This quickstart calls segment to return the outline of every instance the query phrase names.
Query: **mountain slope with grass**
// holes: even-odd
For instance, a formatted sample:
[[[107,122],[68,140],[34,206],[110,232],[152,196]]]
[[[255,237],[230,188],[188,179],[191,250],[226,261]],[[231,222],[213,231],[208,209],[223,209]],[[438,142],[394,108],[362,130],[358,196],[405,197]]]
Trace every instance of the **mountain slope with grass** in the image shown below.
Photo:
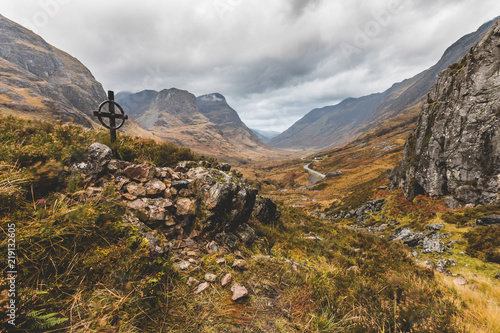
[[[77,126],[9,118],[0,120],[0,199],[1,251],[7,248],[6,226],[15,222],[16,232],[19,306],[16,331],[35,332],[61,331],[84,332],[122,331],[133,332],[237,332],[241,331],[292,332],[318,332],[427,331],[431,328],[448,332],[460,332],[462,327],[455,320],[455,295],[440,285],[432,270],[415,265],[407,250],[402,245],[378,237],[337,226],[287,205],[278,204],[279,212],[272,201],[255,194],[253,187],[241,180],[239,172],[213,160],[206,161],[184,148],[121,136],[115,145],[110,145],[105,132],[86,131]],[[9,300],[2,292],[0,304],[3,308]],[[230,221],[240,221],[233,228]],[[245,201],[233,200],[239,196]]]
[[[419,112],[420,104],[425,101],[425,97],[436,80],[438,73],[453,63],[457,62],[473,45],[479,41],[484,34],[496,21],[496,19],[482,25],[476,32],[463,37],[447,49],[438,63],[427,70],[409,79],[395,84],[385,92],[362,97],[346,99],[338,105],[312,110],[288,129],[270,141],[270,145],[277,148],[323,150],[348,143],[367,132],[384,130],[384,129],[410,125],[414,123]]]
[[[236,112],[227,103],[224,97],[219,94],[213,94],[197,97],[187,91],[173,88],[159,91],[148,90],[136,93],[120,92],[116,97],[117,102],[130,111],[130,115],[143,127],[160,137],[168,141],[191,148],[195,151],[210,156],[214,156],[223,160],[238,164],[245,163],[258,159],[270,159],[280,153],[265,144],[243,123]]]
[[[75,58],[51,45],[31,31],[0,15],[0,114],[27,118],[76,123],[91,129],[97,127],[97,120],[91,113],[108,97],[102,86],[85,66]],[[127,121],[122,130],[129,134],[162,141],[132,121]]]

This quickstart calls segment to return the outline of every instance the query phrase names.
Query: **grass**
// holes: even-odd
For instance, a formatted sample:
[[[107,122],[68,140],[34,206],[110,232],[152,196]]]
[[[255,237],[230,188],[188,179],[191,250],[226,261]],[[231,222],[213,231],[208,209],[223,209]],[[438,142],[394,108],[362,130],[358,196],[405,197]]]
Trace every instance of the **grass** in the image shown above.
[[[342,221],[334,223],[314,217],[309,209],[328,208],[333,202],[354,205],[364,200],[384,196],[389,200],[384,214],[420,228],[430,221],[442,221],[443,216],[460,216],[462,211],[443,212],[443,202],[419,196],[412,204],[402,201],[401,193],[376,189],[385,182],[382,175],[396,152],[390,153],[380,161],[375,161],[376,149],[351,162],[335,154],[360,155],[367,146],[333,152],[323,163],[343,163],[344,178],[328,180],[322,191],[292,189],[280,196],[286,204],[280,204],[281,219],[267,226],[254,219],[249,222],[259,235],[259,241],[250,247],[239,247],[237,252],[200,255],[192,270],[180,271],[169,256],[151,256],[148,242],[128,220],[126,209],[111,186],[94,195],[86,194],[76,182],[67,182],[67,164],[78,159],[95,139],[105,143],[104,133],[84,130],[77,126],[10,119],[0,123],[2,140],[0,152],[0,200],[10,200],[0,214],[0,225],[5,235],[8,223],[16,223],[16,234],[19,277],[19,331],[32,332],[378,332],[459,332],[477,329],[492,333],[498,326],[497,305],[487,301],[498,297],[498,284],[479,273],[487,271],[491,275],[500,265],[461,254],[470,243],[458,243],[453,258],[462,265],[469,264],[467,274],[477,274],[477,290],[460,289],[432,270],[415,265],[406,247],[379,237],[347,229]],[[114,149],[116,156],[137,162],[148,161],[167,166],[190,155],[189,151],[121,136]],[[255,171],[263,175],[270,174],[292,187],[301,186],[302,163],[291,161],[279,175],[277,168]],[[237,302],[232,301],[230,287],[220,287],[219,279],[230,272],[234,281],[248,288],[249,296]],[[219,278],[205,291],[196,295],[186,283],[189,277],[202,281],[206,273],[214,273]],[[471,231],[470,227],[446,223],[446,230],[458,236]],[[305,200],[307,208],[293,208],[288,202],[312,195]],[[231,263],[242,258],[246,260],[246,269],[234,268]],[[6,252],[6,237],[1,237],[0,251]],[[323,241],[307,240],[304,235],[315,235]],[[4,306],[9,299],[2,293],[0,305]],[[44,192],[36,188],[46,189],[49,181],[57,184]],[[225,263],[217,264],[216,259],[225,257]],[[346,195],[341,189],[351,185]]]

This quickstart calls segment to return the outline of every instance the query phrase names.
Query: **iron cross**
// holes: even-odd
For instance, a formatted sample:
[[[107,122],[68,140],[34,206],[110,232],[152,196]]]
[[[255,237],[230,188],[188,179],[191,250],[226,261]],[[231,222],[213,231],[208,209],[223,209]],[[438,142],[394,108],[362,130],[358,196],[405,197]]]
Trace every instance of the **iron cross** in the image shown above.
[[[126,119],[128,119],[128,116],[124,114],[124,112],[120,105],[114,101],[114,91],[108,91],[108,100],[101,103],[97,111],[93,112],[94,116],[98,117],[98,119],[102,125],[110,130],[111,138],[112,143],[116,141],[116,130],[120,128],[124,125]],[[110,112],[103,112],[101,111],[104,106],[109,104],[108,108]],[[109,118],[109,125],[104,122],[102,118]],[[117,107],[121,114],[115,114],[115,106]],[[117,126],[116,123],[116,119],[120,119],[121,123]]]

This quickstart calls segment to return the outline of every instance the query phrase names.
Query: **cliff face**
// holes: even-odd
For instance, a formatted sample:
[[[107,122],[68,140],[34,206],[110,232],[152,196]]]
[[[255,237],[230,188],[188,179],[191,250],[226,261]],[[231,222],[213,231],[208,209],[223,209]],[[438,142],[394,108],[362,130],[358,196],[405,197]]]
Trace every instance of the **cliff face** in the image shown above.
[[[432,88],[413,132],[405,144],[402,163],[392,172],[393,183],[403,188],[406,196],[411,200],[416,194],[426,193],[432,195],[451,195],[463,202],[489,204],[500,202],[500,72],[500,21],[493,25],[479,42],[457,63],[440,73],[438,81]]]

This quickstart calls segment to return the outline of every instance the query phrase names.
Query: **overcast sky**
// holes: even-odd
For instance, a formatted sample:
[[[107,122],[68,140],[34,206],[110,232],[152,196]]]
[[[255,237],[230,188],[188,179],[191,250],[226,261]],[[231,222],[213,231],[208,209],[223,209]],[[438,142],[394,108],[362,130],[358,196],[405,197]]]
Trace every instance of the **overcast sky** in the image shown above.
[[[190,91],[197,96],[214,92],[220,92],[250,128],[283,131],[312,109],[335,104],[348,97],[357,97],[386,90],[394,83],[413,76],[436,63],[447,47],[464,35],[474,31],[483,23],[500,14],[500,2],[496,0],[370,0],[176,0],[1,0],[1,14],[31,29],[53,45],[73,55],[89,68],[106,90],[124,91],[158,90],[174,87]]]

